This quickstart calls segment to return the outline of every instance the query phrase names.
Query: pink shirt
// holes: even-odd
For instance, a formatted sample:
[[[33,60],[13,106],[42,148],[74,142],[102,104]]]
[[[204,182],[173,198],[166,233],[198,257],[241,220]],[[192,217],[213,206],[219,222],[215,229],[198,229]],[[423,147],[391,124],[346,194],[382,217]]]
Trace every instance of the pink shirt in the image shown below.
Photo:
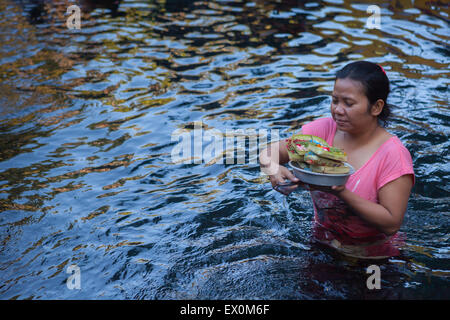
[[[393,136],[380,146],[367,162],[359,169],[355,173],[351,175],[346,184],[346,188],[367,200],[378,203],[378,190],[388,183],[406,174],[412,174],[414,184],[414,174],[412,160],[410,153],[404,146],[397,136]],[[370,242],[387,239],[385,235],[356,215],[342,200],[331,194],[320,191],[312,191],[311,196],[313,201],[315,212],[315,221],[322,227],[330,231],[335,235],[339,235],[342,241],[352,244],[357,240],[364,240]],[[322,118],[309,123],[302,127],[302,133],[318,136],[326,140],[329,145],[332,145],[336,131],[336,122],[331,118]]]

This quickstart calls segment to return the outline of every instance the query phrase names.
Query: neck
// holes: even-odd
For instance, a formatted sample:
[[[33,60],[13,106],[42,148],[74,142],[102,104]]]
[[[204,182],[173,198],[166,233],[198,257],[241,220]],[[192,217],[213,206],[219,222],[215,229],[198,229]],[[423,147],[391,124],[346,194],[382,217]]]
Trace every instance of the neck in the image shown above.
[[[365,144],[372,139],[377,132],[377,131],[381,129],[381,128],[378,123],[378,121],[374,121],[367,125],[361,130],[357,132],[343,132],[343,136],[347,141],[356,146]]]

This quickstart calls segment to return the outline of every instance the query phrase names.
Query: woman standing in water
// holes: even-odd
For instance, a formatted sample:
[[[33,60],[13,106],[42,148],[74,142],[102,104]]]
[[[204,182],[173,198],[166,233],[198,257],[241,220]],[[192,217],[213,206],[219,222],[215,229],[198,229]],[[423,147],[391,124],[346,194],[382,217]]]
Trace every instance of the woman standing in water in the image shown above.
[[[402,223],[415,178],[411,156],[397,136],[391,134],[383,127],[391,112],[386,102],[389,94],[389,81],[385,72],[380,65],[364,61],[358,61],[347,65],[337,73],[332,95],[331,110],[331,118],[318,119],[303,126],[300,133],[319,136],[328,143],[345,151],[349,162],[355,169],[345,185],[329,187],[305,186],[311,193],[315,214],[314,234],[315,239],[353,256],[377,258],[398,255],[398,250],[395,244],[399,237],[397,233]],[[289,180],[298,184],[282,191],[285,195],[302,184],[287,168],[280,165],[289,162],[286,139],[272,144],[260,153],[260,163],[264,171],[269,174],[272,186],[277,190],[276,186]]]

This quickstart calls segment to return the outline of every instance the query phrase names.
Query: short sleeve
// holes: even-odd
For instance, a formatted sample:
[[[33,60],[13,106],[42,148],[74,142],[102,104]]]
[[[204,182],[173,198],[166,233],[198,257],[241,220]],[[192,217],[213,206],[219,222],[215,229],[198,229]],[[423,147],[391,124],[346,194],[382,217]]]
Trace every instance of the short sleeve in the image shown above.
[[[392,140],[392,142],[388,147],[384,149],[381,165],[379,166],[377,184],[377,190],[378,190],[388,183],[402,176],[407,174],[411,174],[413,179],[413,186],[415,182],[415,178],[412,160],[410,153],[408,150],[401,142],[398,138]]]
[[[302,126],[302,133],[305,134],[317,136],[325,140],[331,146],[334,138],[334,134],[336,130],[336,124],[332,118],[321,118],[316,120],[315,120],[306,124]]]

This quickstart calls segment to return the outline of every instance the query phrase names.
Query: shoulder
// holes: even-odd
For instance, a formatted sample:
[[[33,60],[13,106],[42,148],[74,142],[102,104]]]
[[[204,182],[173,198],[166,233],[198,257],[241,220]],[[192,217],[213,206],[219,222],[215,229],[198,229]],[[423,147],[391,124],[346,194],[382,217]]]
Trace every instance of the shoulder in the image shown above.
[[[409,151],[398,137],[394,135],[392,135],[382,146],[380,151],[386,156],[396,159],[405,157],[411,159],[411,155]]]
[[[379,187],[394,179],[406,174],[412,174],[414,184],[414,172],[412,159],[411,155],[409,151],[398,137],[394,135],[387,140],[380,148],[378,154],[379,172],[380,182]]]

